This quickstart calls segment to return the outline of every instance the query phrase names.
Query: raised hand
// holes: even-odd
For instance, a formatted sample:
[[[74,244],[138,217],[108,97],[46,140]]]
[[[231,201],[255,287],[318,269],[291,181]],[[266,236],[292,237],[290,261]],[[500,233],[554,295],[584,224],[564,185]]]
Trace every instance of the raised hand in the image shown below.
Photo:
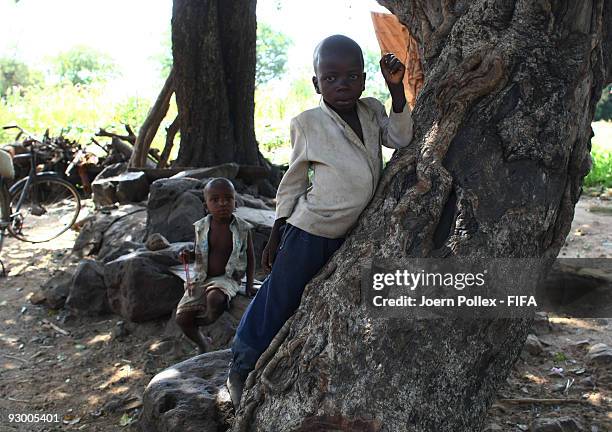
[[[406,68],[401,62],[393,53],[388,53],[383,55],[380,62],[381,71],[385,80],[389,86],[395,86],[401,84],[405,73]]]

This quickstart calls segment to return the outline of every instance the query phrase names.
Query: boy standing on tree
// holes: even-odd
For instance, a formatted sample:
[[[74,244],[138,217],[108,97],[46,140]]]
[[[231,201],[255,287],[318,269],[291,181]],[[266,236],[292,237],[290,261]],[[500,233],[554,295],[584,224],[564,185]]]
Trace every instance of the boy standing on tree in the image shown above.
[[[197,327],[214,323],[229,306],[230,301],[239,291],[242,278],[246,274],[246,292],[249,296],[253,294],[253,284],[255,261],[250,226],[247,222],[233,214],[235,207],[235,190],[233,185],[227,178],[215,178],[207,183],[204,189],[204,198],[209,215],[195,223],[195,278],[185,284],[185,293],[177,306],[176,321],[188,338],[197,344],[200,354],[208,351],[208,340],[200,332]],[[189,255],[186,250],[182,255]]]
[[[385,54],[380,61],[381,70],[390,91],[393,108],[389,119],[381,102],[373,98],[360,99],[365,83],[363,54],[358,44],[346,36],[334,35],[323,40],[315,50],[313,63],[315,75],[312,79],[316,92],[322,95],[320,106],[302,113],[291,121],[290,131],[293,150],[290,165],[278,187],[276,217],[268,243],[263,252],[262,265],[271,272],[242,317],[232,347],[233,358],[227,383],[234,406],[238,408],[246,376],[254,369],[257,360],[286,321],[299,306],[305,286],[341,245],[345,237],[373,196],[382,171],[381,144],[393,148],[405,147],[410,143],[412,136],[412,119],[407,105],[402,80],[406,67],[392,54]],[[310,168],[313,172],[309,181],[308,173]],[[281,238],[280,229],[284,224],[284,231]]]

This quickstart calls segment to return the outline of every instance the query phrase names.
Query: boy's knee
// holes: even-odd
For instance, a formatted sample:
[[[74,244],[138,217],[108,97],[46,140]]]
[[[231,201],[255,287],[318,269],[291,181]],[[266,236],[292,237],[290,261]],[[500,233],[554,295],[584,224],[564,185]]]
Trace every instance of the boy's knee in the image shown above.
[[[176,323],[181,327],[188,327],[193,325],[194,323],[194,317],[189,313],[180,313],[182,314],[177,314],[175,318]]]
[[[209,307],[213,309],[217,312],[223,312],[227,303],[227,298],[225,294],[221,291],[217,289],[214,289],[209,292],[207,296],[207,302]]]

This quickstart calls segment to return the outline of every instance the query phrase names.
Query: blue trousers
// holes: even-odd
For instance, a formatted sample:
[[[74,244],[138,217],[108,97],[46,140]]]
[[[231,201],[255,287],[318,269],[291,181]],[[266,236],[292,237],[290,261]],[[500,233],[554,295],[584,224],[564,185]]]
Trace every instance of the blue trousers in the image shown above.
[[[240,374],[244,380],[253,369],[258,359],[284,324],[298,308],[305,286],[320,270],[343,242],[344,238],[330,239],[311,234],[287,223],[271,271],[265,280],[243,315],[236,332],[232,347],[233,359],[231,369]]]

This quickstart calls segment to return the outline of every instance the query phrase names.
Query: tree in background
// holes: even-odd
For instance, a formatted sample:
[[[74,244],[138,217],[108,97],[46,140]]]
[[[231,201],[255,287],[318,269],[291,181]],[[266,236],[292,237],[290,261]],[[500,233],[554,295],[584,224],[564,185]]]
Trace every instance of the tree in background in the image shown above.
[[[597,103],[594,120],[596,121],[601,120],[612,121],[612,84],[604,88],[600,99],[598,103]]]
[[[194,167],[213,166],[221,163],[234,162],[250,165],[261,165],[265,163],[259,153],[254,130],[254,100],[256,53],[256,0],[174,0],[172,16],[172,44],[175,93],[179,116],[181,139],[176,165]]]
[[[272,27],[265,23],[258,23],[257,28],[256,53],[256,60],[255,83],[257,87],[270,81],[281,77],[286,70],[287,52],[292,43],[291,39],[281,32],[275,31]]]
[[[84,46],[75,46],[69,50],[61,53],[51,60],[56,73],[60,79],[69,81],[74,85],[88,85],[98,81],[104,81],[111,77],[116,71],[115,65],[109,56],[90,47]]]
[[[0,58],[0,97],[4,97],[11,88],[15,87],[24,88],[37,83],[41,81],[40,73],[33,72],[26,64],[14,58],[4,57],[6,58]]]

